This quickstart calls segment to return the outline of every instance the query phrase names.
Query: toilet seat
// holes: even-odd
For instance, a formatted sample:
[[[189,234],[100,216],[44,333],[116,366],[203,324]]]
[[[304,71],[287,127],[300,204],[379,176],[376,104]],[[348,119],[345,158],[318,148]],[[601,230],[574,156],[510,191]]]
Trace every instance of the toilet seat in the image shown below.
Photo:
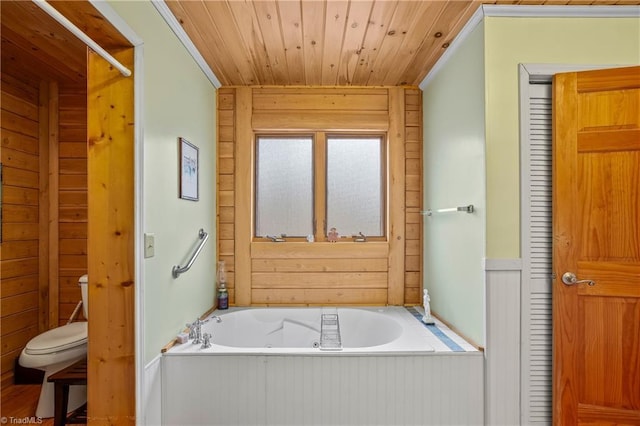
[[[24,350],[25,353],[31,355],[42,355],[54,353],[74,348],[82,345],[86,345],[87,341],[87,322],[75,322],[49,330],[35,337],[28,342]]]

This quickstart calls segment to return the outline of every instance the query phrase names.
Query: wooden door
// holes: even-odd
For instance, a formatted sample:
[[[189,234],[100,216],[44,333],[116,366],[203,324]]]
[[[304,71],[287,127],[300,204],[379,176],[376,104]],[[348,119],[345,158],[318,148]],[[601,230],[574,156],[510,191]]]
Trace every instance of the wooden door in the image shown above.
[[[554,425],[604,424],[640,425],[640,93],[640,67],[558,74],[554,79],[553,144],[553,388]],[[571,284],[572,278],[567,273],[575,274],[576,283]]]

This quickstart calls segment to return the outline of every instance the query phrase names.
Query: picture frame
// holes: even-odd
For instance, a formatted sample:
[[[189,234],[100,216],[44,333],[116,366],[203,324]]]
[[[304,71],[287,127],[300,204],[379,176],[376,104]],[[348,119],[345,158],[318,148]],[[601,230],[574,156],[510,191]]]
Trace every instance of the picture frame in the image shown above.
[[[195,201],[199,201],[199,148],[184,138],[180,137],[179,140],[179,189],[180,187],[179,197],[186,200]]]

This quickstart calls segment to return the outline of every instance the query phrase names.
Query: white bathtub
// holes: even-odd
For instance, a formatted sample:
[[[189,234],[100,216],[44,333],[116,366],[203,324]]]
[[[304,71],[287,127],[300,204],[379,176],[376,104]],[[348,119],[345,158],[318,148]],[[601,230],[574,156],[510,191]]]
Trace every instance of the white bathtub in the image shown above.
[[[162,423],[166,425],[297,425],[421,425],[482,425],[484,420],[484,396],[483,355],[440,323],[430,330],[403,307],[378,308],[267,308],[232,309],[216,313],[223,321],[209,320],[203,327],[203,332],[213,333],[213,347],[205,349],[190,342],[173,347],[162,356]],[[320,314],[338,312],[343,348],[329,351],[315,347],[320,337]]]
[[[338,314],[342,348],[330,350],[346,354],[369,353],[407,353],[434,352],[434,336],[403,307],[380,307],[378,308],[258,308],[232,309],[224,313],[216,312],[221,321],[209,317],[202,327],[202,333],[210,333],[212,337],[212,348],[202,349],[200,345],[186,344],[180,345],[170,352],[201,354],[206,353],[315,354],[321,354],[325,352],[320,338],[322,314]]]

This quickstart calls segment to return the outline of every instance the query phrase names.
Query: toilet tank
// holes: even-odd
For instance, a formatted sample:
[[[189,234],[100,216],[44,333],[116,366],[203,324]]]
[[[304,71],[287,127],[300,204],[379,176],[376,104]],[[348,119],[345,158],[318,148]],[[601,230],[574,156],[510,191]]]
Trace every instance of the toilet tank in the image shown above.
[[[88,275],[86,274],[80,277],[78,282],[81,289],[81,294],[83,305],[82,303],[84,317],[88,320]]]

